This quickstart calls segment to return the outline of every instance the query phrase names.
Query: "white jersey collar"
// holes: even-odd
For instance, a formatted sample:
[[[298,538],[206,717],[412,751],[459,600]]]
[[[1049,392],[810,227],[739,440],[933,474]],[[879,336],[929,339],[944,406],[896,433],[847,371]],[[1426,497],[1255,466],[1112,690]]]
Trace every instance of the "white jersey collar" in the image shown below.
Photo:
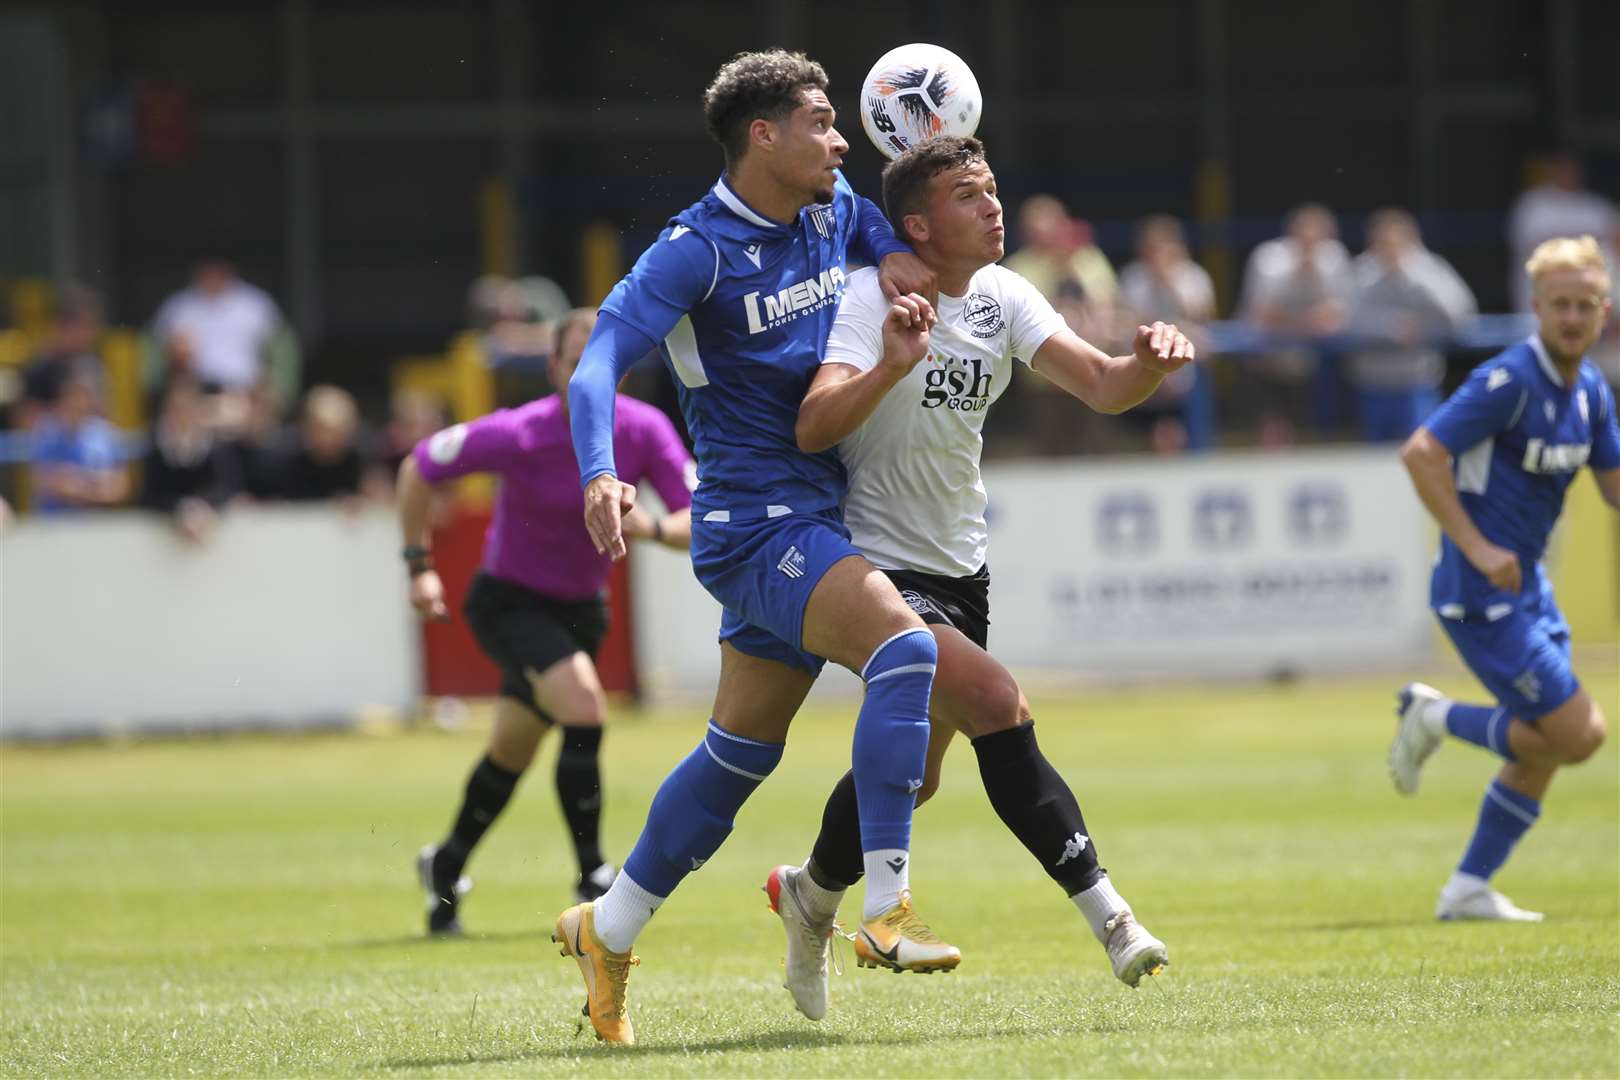
[[[782,230],[787,227],[782,224],[771,220],[751,209],[731,188],[723,174],[712,189],[717,198],[736,215],[755,225],[774,230]]]
[[[1538,332],[1531,335],[1528,341],[1544,374],[1557,386],[1561,388],[1566,388],[1566,383],[1548,354]]]

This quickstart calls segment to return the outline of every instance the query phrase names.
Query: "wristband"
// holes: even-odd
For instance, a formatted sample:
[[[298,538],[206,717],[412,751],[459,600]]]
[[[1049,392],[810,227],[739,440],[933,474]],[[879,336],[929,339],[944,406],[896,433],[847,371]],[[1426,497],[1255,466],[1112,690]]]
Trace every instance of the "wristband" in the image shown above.
[[[404,547],[401,554],[407,565],[409,572],[413,576],[432,570],[434,566],[431,551],[427,547],[412,544]]]

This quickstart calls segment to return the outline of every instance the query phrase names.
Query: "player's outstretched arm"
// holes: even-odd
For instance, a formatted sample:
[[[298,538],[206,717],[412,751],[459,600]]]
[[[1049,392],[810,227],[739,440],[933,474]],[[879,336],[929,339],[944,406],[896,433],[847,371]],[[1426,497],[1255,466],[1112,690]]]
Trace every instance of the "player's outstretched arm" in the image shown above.
[[[444,598],[443,585],[432,564],[429,529],[429,518],[434,488],[422,475],[414,454],[407,454],[400,465],[396,487],[396,498],[399,509],[402,537],[409,576],[409,602],[422,618],[437,621],[448,621],[450,617]]]
[[[893,299],[882,323],[882,357],[866,370],[835,360],[823,363],[801,405],[795,428],[796,443],[805,453],[815,453],[831,448],[858,429],[867,420],[890,389],[903,379],[927,353],[931,329],[936,319],[933,307],[920,295],[912,294]]]
[[[1427,427],[1419,427],[1401,448],[1400,458],[1411,478],[1418,496],[1437,523],[1472,565],[1497,588],[1510,593],[1518,593],[1522,585],[1521,570],[1517,554],[1490,542],[1480,531],[1461,503],[1452,470],[1449,451]]]
[[[613,442],[614,417],[617,385],[632,365],[656,346],[653,339],[607,312],[601,313],[569,384],[568,393],[571,432],[584,486],[584,521],[596,550],[619,560],[626,551],[621,518],[635,503],[636,488],[617,479]]]
[[[1165,376],[1196,360],[1196,348],[1175,325],[1157,322],[1150,326],[1138,326],[1131,355],[1111,357],[1066,329],[1051,335],[1036,352],[1032,365],[1034,369],[1098,412],[1114,414],[1126,411],[1150,396]]]

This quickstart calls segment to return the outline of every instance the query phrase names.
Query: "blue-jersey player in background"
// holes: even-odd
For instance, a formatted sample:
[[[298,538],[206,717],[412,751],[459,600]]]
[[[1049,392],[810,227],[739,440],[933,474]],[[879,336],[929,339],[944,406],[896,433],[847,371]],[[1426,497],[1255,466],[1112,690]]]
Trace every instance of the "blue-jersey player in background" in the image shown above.
[[[585,489],[585,522],[599,550],[623,555],[620,515],[634,502],[634,488],[617,480],[612,448],[614,390],[624,370],[656,346],[672,368],[698,462],[691,553],[696,576],[722,604],[721,673],[712,716],[702,742],[668,775],[655,795],[644,830],[608,893],[558,916],[554,938],[578,962],[587,987],[587,1012],[600,1039],[634,1041],[624,999],[633,942],[659,905],[719,848],[742,804],[782,757],[787,729],[826,658],[846,666],[866,681],[852,752],[867,880],[865,928],[907,969],[954,967],[960,953],[934,936],[908,903],[909,836],[915,794],[923,780],[936,640],[887,579],[853,548],[838,509],[847,483],[836,452],[801,453],[793,434],[800,404],[817,370],[846,280],[846,257],[877,265],[890,294],[933,292],[933,274],[901,243],[877,206],[855,195],[837,170],[849,145],[836,130],[824,71],[802,55],[778,50],[740,55],[722,68],[704,95],[705,126],[724,149],[725,172],[706,196],[676,216],[601,305],[599,322],[569,387],[574,442]]]
[[[1569,486],[1583,465],[1589,465],[1606,502],[1620,510],[1620,435],[1613,393],[1585,354],[1598,338],[1610,308],[1610,278],[1595,240],[1587,238],[1548,240],[1528,261],[1538,333],[1482,364],[1404,445],[1401,455],[1421,499],[1444,532],[1431,586],[1431,605],[1464,661],[1496,698],[1497,705],[1456,703],[1425,684],[1411,683],[1400,694],[1399,725],[1389,755],[1391,774],[1401,793],[1415,793],[1422,764],[1448,734],[1483,747],[1506,761],[1487,789],[1472,840],[1437,903],[1438,918],[1541,921],[1541,913],[1522,910],[1488,885],[1519,839],[1534,822],[1556,769],[1589,759],[1606,734],[1602,710],[1576,679],[1571,667],[1569,633],[1539,562]]]

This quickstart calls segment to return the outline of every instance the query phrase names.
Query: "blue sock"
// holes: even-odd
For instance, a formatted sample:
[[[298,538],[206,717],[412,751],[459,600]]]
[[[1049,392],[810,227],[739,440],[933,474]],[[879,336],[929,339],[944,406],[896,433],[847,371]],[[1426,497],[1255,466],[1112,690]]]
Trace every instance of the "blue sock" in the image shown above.
[[[896,635],[876,649],[861,672],[867,690],[855,727],[852,755],[863,851],[908,849],[912,814],[924,773],[930,728],[928,718],[929,700],[938,652],[933,633],[921,627]]]
[[[1496,778],[1487,787],[1474,835],[1458,868],[1459,872],[1489,880],[1505,862],[1517,841],[1536,820],[1540,811],[1539,801],[1509,788]]]
[[[666,898],[690,872],[699,868],[718,849],[732,829],[736,812],[782,758],[785,744],[760,742],[725,732],[711,719],[702,742],[668,775],[654,797],[645,826],[623,868],[632,881],[651,894]]]
[[[1446,727],[1448,732],[1455,737],[1486,749],[1509,761],[1517,760],[1508,743],[1508,730],[1512,720],[1505,708],[1452,702],[1446,716]]]

